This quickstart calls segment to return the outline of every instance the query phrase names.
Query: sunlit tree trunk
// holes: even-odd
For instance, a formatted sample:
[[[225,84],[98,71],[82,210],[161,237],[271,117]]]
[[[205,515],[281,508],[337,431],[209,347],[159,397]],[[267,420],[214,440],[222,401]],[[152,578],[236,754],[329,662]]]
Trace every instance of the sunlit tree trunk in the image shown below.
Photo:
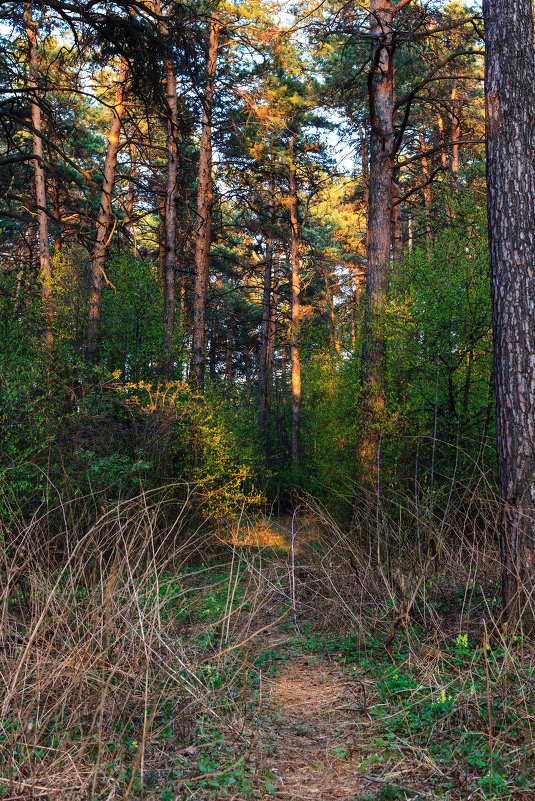
[[[205,338],[206,304],[209,284],[211,234],[213,196],[212,159],[212,123],[213,101],[220,32],[221,27],[218,17],[214,14],[211,19],[206,67],[206,84],[203,99],[203,109],[199,161],[197,195],[197,216],[195,232],[195,269],[193,311],[192,364],[190,379],[198,388],[203,387],[206,355]]]
[[[363,330],[362,379],[361,401],[366,418],[366,431],[360,448],[365,476],[371,480],[376,475],[381,420],[384,414],[385,398],[386,341],[380,324],[388,290],[392,239],[392,194],[394,139],[394,112],[393,37],[392,24],[394,9],[390,0],[371,0],[371,32],[372,41],[371,64],[368,79],[370,118],[370,166],[368,188],[366,303]]]
[[[451,167],[453,174],[458,173],[460,164],[459,153],[460,149],[459,145],[460,135],[460,117],[461,113],[460,108],[460,103],[457,97],[457,90],[456,83],[454,82],[451,94],[452,105],[451,108],[451,130],[452,156]]]
[[[291,396],[292,400],[291,413],[291,456],[294,469],[298,467],[300,455],[300,416],[301,394],[301,371],[299,347],[300,321],[301,310],[300,305],[299,242],[298,207],[297,182],[295,163],[295,137],[292,133],[289,144],[289,201],[291,236],[291,328],[290,337],[291,359]]]
[[[113,116],[108,137],[108,142],[104,167],[102,188],[100,204],[97,220],[97,234],[92,257],[90,301],[87,350],[90,360],[96,360],[98,354],[101,323],[101,308],[102,292],[105,280],[104,263],[108,241],[108,232],[112,210],[111,201],[114,187],[122,121],[125,102],[128,65],[126,61],[122,59],[119,73],[115,101],[113,107]]]
[[[50,258],[45,175],[43,164],[43,152],[41,131],[42,127],[39,86],[38,79],[37,32],[37,25],[32,19],[30,6],[28,6],[26,17],[29,48],[29,82],[31,101],[32,139],[36,205],[37,209],[38,243],[43,306],[45,321],[45,344],[48,350],[53,346],[53,340],[52,279]]]
[[[535,121],[535,73],[533,39],[533,0],[483,0],[486,47],[485,89],[488,209],[494,344],[494,370],[499,488],[501,513],[501,538],[503,595],[506,613],[514,620],[522,617],[535,589],[535,213],[535,165],[533,157],[533,133]]]
[[[273,235],[274,213],[274,185],[270,180],[267,234],[266,238],[262,306],[261,334],[259,368],[259,412],[258,416],[260,440],[263,450],[267,451],[266,431],[268,408],[268,389],[270,380],[269,369],[269,355],[271,328],[272,304],[273,260]]]

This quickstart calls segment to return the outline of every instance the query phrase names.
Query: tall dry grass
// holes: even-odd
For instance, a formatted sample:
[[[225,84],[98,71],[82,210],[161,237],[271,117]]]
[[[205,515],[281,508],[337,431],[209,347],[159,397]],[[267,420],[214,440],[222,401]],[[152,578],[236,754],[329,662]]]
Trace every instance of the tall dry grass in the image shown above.
[[[110,507],[86,530],[77,526],[68,507],[50,508],[24,525],[13,516],[2,532],[0,557],[0,676],[3,688],[0,713],[0,789],[7,797],[86,798],[138,797],[149,775],[149,785],[165,775],[174,755],[193,741],[192,729],[199,719],[210,721],[227,736],[248,745],[241,707],[247,703],[241,642],[250,648],[254,633],[253,622],[272,595],[275,586],[255,554],[245,565],[233,546],[224,544],[202,525],[192,528],[187,498],[178,509],[171,493],[153,492]],[[210,604],[215,592],[223,601],[218,620],[211,613]],[[238,595],[247,597],[240,605]]]

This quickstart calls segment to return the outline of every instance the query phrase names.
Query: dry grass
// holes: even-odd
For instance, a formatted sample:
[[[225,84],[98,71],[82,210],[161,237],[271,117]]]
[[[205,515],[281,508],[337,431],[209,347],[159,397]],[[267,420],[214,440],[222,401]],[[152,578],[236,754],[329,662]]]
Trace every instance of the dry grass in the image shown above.
[[[127,798],[146,783],[157,783],[160,769],[164,775],[171,759],[192,741],[192,726],[203,716],[227,736],[247,744],[236,723],[234,687],[241,682],[242,652],[235,640],[252,642],[251,622],[271,596],[269,585],[252,557],[245,588],[241,588],[244,567],[227,547],[221,554],[228,565],[201,567],[212,537],[198,528],[186,536],[182,528],[188,513],[187,500],[179,507],[155,493],[112,506],[86,531],[74,528],[69,509],[58,507],[24,525],[12,521],[4,532],[0,560],[0,674],[3,687],[0,716],[0,788],[10,797],[73,798]],[[248,614],[242,615],[237,597],[246,593]],[[51,519],[64,521],[52,535]],[[219,606],[209,607],[217,594]]]
[[[316,502],[308,500],[293,519],[257,522],[242,517],[219,533],[192,526],[187,499],[178,507],[164,492],[145,495],[107,509],[95,524],[84,530],[61,505],[24,525],[12,521],[3,533],[0,573],[0,670],[4,689],[0,719],[0,785],[5,798],[88,799],[224,798],[353,799],[396,783],[419,792],[422,798],[522,799],[532,797],[516,779],[528,786],[535,745],[535,650],[523,629],[511,630],[499,620],[498,566],[493,496],[480,488],[469,499],[462,487],[426,509],[409,498],[359,505],[354,527],[343,528]],[[469,749],[450,759],[460,741]]]

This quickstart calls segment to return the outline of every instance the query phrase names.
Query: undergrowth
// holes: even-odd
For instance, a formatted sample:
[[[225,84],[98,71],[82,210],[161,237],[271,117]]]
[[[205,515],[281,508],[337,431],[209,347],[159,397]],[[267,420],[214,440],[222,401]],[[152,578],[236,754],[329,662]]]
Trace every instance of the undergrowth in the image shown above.
[[[499,577],[491,496],[479,495],[464,507],[449,502],[447,519],[428,513],[420,542],[406,535],[412,509],[403,498],[403,514],[392,514],[393,505],[381,507],[379,528],[357,516],[354,528],[341,528],[317,503],[305,500],[292,520],[247,520],[245,513],[216,531],[202,521],[195,529],[182,486],[183,504],[156,490],[110,506],[94,525],[76,528],[68,507],[51,508],[23,525],[14,515],[2,533],[0,669],[4,686],[0,718],[0,797],[79,799],[284,799],[284,773],[274,774],[267,763],[264,730],[272,713],[266,696],[283,665],[307,656],[340,666],[358,703],[347,701],[348,735],[334,735],[329,751],[347,763],[364,788],[354,798],[489,799],[507,801],[534,797],[535,649],[528,633],[500,620]]]

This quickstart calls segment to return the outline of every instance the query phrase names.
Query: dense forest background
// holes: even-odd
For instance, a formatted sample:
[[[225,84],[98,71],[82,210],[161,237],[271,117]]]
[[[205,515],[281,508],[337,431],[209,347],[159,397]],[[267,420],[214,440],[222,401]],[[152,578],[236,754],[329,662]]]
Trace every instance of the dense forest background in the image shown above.
[[[373,479],[359,455],[366,425],[381,429],[380,467],[383,485],[410,491],[415,481],[440,505],[453,475],[468,481],[493,467],[493,425],[483,148],[482,36],[469,8],[455,3],[406,6],[395,19],[395,49],[394,253],[381,325],[387,353],[384,413],[371,422],[361,393],[370,135],[368,14],[351,6],[301,4],[292,11],[269,3],[217,5],[88,4],[2,5],[2,285],[1,302],[2,479],[4,500],[30,513],[55,489],[63,497],[102,491],[108,499],[176,480],[208,480],[214,503],[237,510],[245,498],[262,508],[289,509],[294,489],[311,493],[348,518],[354,514],[356,485]],[[35,165],[42,169],[42,198],[36,199]],[[38,127],[41,153],[31,144]],[[44,225],[48,252],[39,249]]]

